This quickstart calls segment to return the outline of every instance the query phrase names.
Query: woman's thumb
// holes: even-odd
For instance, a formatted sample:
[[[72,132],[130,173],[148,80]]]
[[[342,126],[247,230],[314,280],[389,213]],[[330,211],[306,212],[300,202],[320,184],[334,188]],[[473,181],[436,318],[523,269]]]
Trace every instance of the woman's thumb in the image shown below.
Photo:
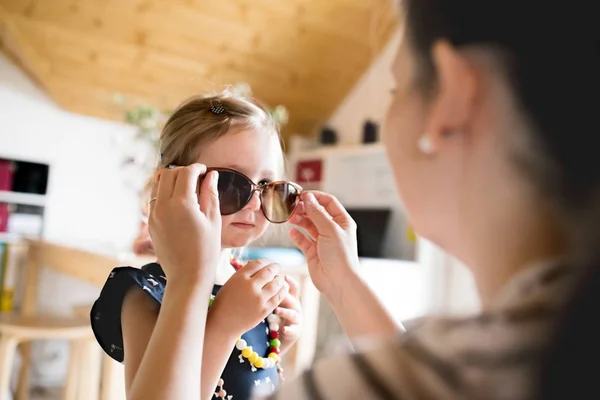
[[[207,176],[203,181],[200,189],[199,202],[201,211],[210,218],[215,218],[220,215],[219,196],[217,187],[219,175],[217,171],[210,171]]]

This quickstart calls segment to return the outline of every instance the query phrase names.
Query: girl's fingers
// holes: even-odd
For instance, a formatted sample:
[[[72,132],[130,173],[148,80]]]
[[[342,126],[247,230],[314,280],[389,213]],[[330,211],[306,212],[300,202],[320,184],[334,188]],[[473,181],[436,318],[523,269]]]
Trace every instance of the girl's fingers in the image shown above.
[[[206,172],[206,166],[202,164],[196,163],[188,166],[179,168],[174,188],[173,195],[180,196],[186,198],[190,198],[192,197],[197,199],[197,183],[200,176]]]
[[[285,308],[281,307],[277,307],[275,310],[275,314],[290,323],[290,325],[298,324],[300,321],[300,316],[298,311],[294,309]]]
[[[180,167],[165,169],[161,169],[159,172],[160,176],[158,181],[158,185],[157,200],[162,198],[166,199],[172,197],[177,177]]]
[[[286,275],[285,278],[286,281],[289,285],[289,292],[291,296],[297,300],[297,298],[299,291],[299,285],[296,279]]]
[[[283,326],[282,330],[282,334],[287,337],[296,337],[300,336],[300,331],[301,329],[299,325],[295,324],[291,325]]]
[[[271,263],[265,265],[259,270],[251,276],[252,280],[257,287],[262,288],[267,284],[273,280],[279,271],[280,269],[279,265]]]
[[[286,285],[282,285],[279,291],[268,300],[266,305],[269,309],[273,309],[277,307],[285,297],[288,293],[288,289]]]
[[[276,275],[271,281],[267,283],[262,287],[262,291],[263,295],[267,300],[271,298],[283,289],[287,292],[287,286],[283,284],[285,281],[282,275]]]

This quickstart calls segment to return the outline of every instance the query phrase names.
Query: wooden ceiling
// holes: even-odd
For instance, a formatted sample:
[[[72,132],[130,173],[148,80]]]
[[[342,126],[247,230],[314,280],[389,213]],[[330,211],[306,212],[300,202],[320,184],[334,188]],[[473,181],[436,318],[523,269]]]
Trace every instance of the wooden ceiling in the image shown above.
[[[289,133],[310,134],[331,115],[384,46],[398,24],[393,0],[87,0],[0,0],[0,41],[4,50],[42,86],[62,107],[75,112],[112,119],[123,120],[123,110],[114,102],[115,94],[122,94],[133,102],[145,102],[170,109],[190,95],[222,89],[224,85],[245,82],[250,85],[256,97],[271,105],[283,104],[289,111],[290,121],[285,131]]]

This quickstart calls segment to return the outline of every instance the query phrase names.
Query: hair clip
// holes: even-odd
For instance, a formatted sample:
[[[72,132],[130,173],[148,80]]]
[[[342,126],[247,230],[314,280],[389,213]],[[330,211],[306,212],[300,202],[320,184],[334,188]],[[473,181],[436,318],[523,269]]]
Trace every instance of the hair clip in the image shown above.
[[[217,100],[211,100],[210,103],[210,110],[213,114],[218,115],[225,113],[225,108],[221,102]]]

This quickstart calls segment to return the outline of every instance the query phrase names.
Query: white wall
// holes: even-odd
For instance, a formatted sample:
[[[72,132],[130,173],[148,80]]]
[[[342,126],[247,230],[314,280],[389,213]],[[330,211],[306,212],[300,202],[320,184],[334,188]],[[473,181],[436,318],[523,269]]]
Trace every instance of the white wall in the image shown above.
[[[44,162],[50,164],[50,172],[45,220],[44,237],[49,240],[102,249],[107,251],[120,250],[128,247],[136,234],[139,218],[139,203],[134,192],[123,184],[120,166],[124,150],[119,148],[119,141],[132,138],[133,130],[126,125],[73,114],[61,110],[0,52],[0,158],[12,158]],[[46,271],[40,283],[41,305],[43,309],[62,313],[74,304],[91,303],[99,293],[99,289]],[[61,376],[60,372],[64,362],[63,346],[48,344],[37,355],[41,369],[35,377],[40,383],[49,383]]]
[[[328,124],[337,132],[340,144],[351,144],[360,143],[362,139],[362,128],[365,121],[370,119],[381,125],[384,119],[391,97],[390,93],[394,86],[391,68],[396,51],[401,40],[401,35],[399,31],[393,37],[377,58],[329,120]]]

